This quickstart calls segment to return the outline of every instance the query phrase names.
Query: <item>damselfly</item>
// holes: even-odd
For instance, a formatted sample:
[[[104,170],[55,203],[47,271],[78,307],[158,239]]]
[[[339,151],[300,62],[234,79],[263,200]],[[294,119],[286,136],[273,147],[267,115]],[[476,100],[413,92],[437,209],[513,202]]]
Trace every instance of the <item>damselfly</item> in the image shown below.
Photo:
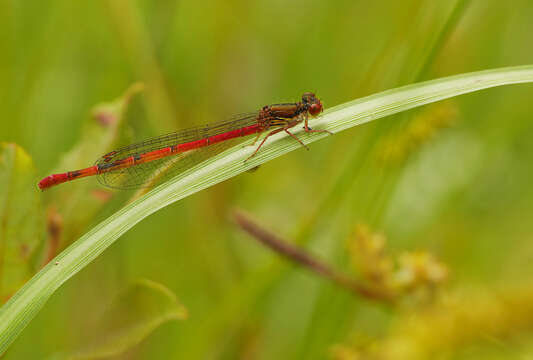
[[[300,102],[268,105],[255,112],[242,114],[228,120],[197,127],[186,129],[123,147],[102,156],[94,166],[82,169],[48,176],[42,179],[38,185],[40,189],[44,190],[56,185],[79,178],[96,175],[100,183],[109,187],[123,189],[132,189],[150,186],[162,179],[167,178],[185,170],[218,153],[236,144],[233,140],[256,134],[254,144],[259,140],[262,133],[266,134],[254,152],[248,159],[254,156],[270,136],[280,132],[285,132],[306,148],[305,144],[289,130],[293,127],[303,122],[305,132],[329,132],[325,130],[312,130],[308,125],[309,115],[317,117],[323,110],[323,106],[320,100],[311,92],[305,92]]]

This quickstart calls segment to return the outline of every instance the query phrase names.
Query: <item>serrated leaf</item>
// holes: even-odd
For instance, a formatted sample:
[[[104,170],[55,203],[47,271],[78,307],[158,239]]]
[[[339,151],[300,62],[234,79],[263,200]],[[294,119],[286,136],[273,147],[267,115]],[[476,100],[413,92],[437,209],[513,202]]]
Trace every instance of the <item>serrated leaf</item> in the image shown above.
[[[34,274],[35,270],[32,259],[41,243],[42,239],[42,219],[39,193],[34,186],[36,175],[32,160],[28,154],[16,144],[6,143],[0,143],[0,298],[2,303],[12,295]]]

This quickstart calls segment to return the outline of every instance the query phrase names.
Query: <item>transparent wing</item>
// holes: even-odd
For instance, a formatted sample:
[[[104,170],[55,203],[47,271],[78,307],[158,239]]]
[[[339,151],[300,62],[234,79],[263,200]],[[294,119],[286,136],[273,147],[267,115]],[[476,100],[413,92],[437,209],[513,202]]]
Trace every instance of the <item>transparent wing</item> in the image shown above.
[[[135,165],[110,170],[97,175],[98,181],[105,186],[118,189],[136,189],[153,186],[170,178],[186,170],[202,161],[235,145],[243,139],[235,138],[185,152],[172,155]],[[153,151],[206,138],[255,124],[258,112],[239,114],[231,119],[224,121],[182,130],[177,132],[156,137],[134,144],[129,145],[108,153],[97,160],[96,165],[106,165],[115,163],[132,156],[138,156]]]

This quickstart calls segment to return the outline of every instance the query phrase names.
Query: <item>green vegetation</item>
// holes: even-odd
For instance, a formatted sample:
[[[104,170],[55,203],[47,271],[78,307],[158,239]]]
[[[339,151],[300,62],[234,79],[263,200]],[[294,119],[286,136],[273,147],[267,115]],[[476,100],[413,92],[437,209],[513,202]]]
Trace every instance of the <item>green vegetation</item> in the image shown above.
[[[531,304],[533,209],[531,85],[510,86],[479,92],[488,87],[533,81],[533,48],[529,47],[533,4],[524,0],[511,3],[458,1],[438,2],[416,0],[404,2],[322,1],[291,3],[278,1],[194,2],[109,1],[81,3],[60,0],[53,3],[5,2],[0,5],[2,28],[0,68],[0,141],[0,293],[4,305],[0,310],[0,347],[6,359],[35,358],[167,358],[324,359],[525,358],[533,353]],[[90,178],[62,185],[41,194],[35,185],[41,176],[88,166],[100,155],[120,145],[184,127],[213,121],[269,103],[294,100],[305,90],[316,91],[327,111],[310,126],[331,130],[335,135],[301,136],[312,148],[304,152],[290,137],[278,136],[250,162],[242,163],[252,149],[236,147],[147,193],[109,191]],[[233,216],[235,209],[243,209],[282,241],[295,241],[297,251],[317,259],[370,291],[353,291],[332,277],[311,271],[314,265],[262,245],[240,228]],[[261,163],[259,171],[246,172]]]

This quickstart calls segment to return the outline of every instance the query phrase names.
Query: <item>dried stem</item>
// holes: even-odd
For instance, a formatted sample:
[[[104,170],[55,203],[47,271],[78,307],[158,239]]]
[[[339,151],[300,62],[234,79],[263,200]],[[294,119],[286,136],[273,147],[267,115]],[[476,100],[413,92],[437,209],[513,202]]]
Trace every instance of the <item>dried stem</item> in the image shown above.
[[[248,215],[241,211],[236,210],[233,215],[234,219],[241,228],[264,245],[295,263],[300,265],[317,274],[350,291],[366,298],[374,300],[390,301],[394,300],[392,294],[387,293],[380,289],[372,288],[355,280],[336,270],[307,252],[304,249],[294,246],[272,232],[262,227],[258,224]]]

